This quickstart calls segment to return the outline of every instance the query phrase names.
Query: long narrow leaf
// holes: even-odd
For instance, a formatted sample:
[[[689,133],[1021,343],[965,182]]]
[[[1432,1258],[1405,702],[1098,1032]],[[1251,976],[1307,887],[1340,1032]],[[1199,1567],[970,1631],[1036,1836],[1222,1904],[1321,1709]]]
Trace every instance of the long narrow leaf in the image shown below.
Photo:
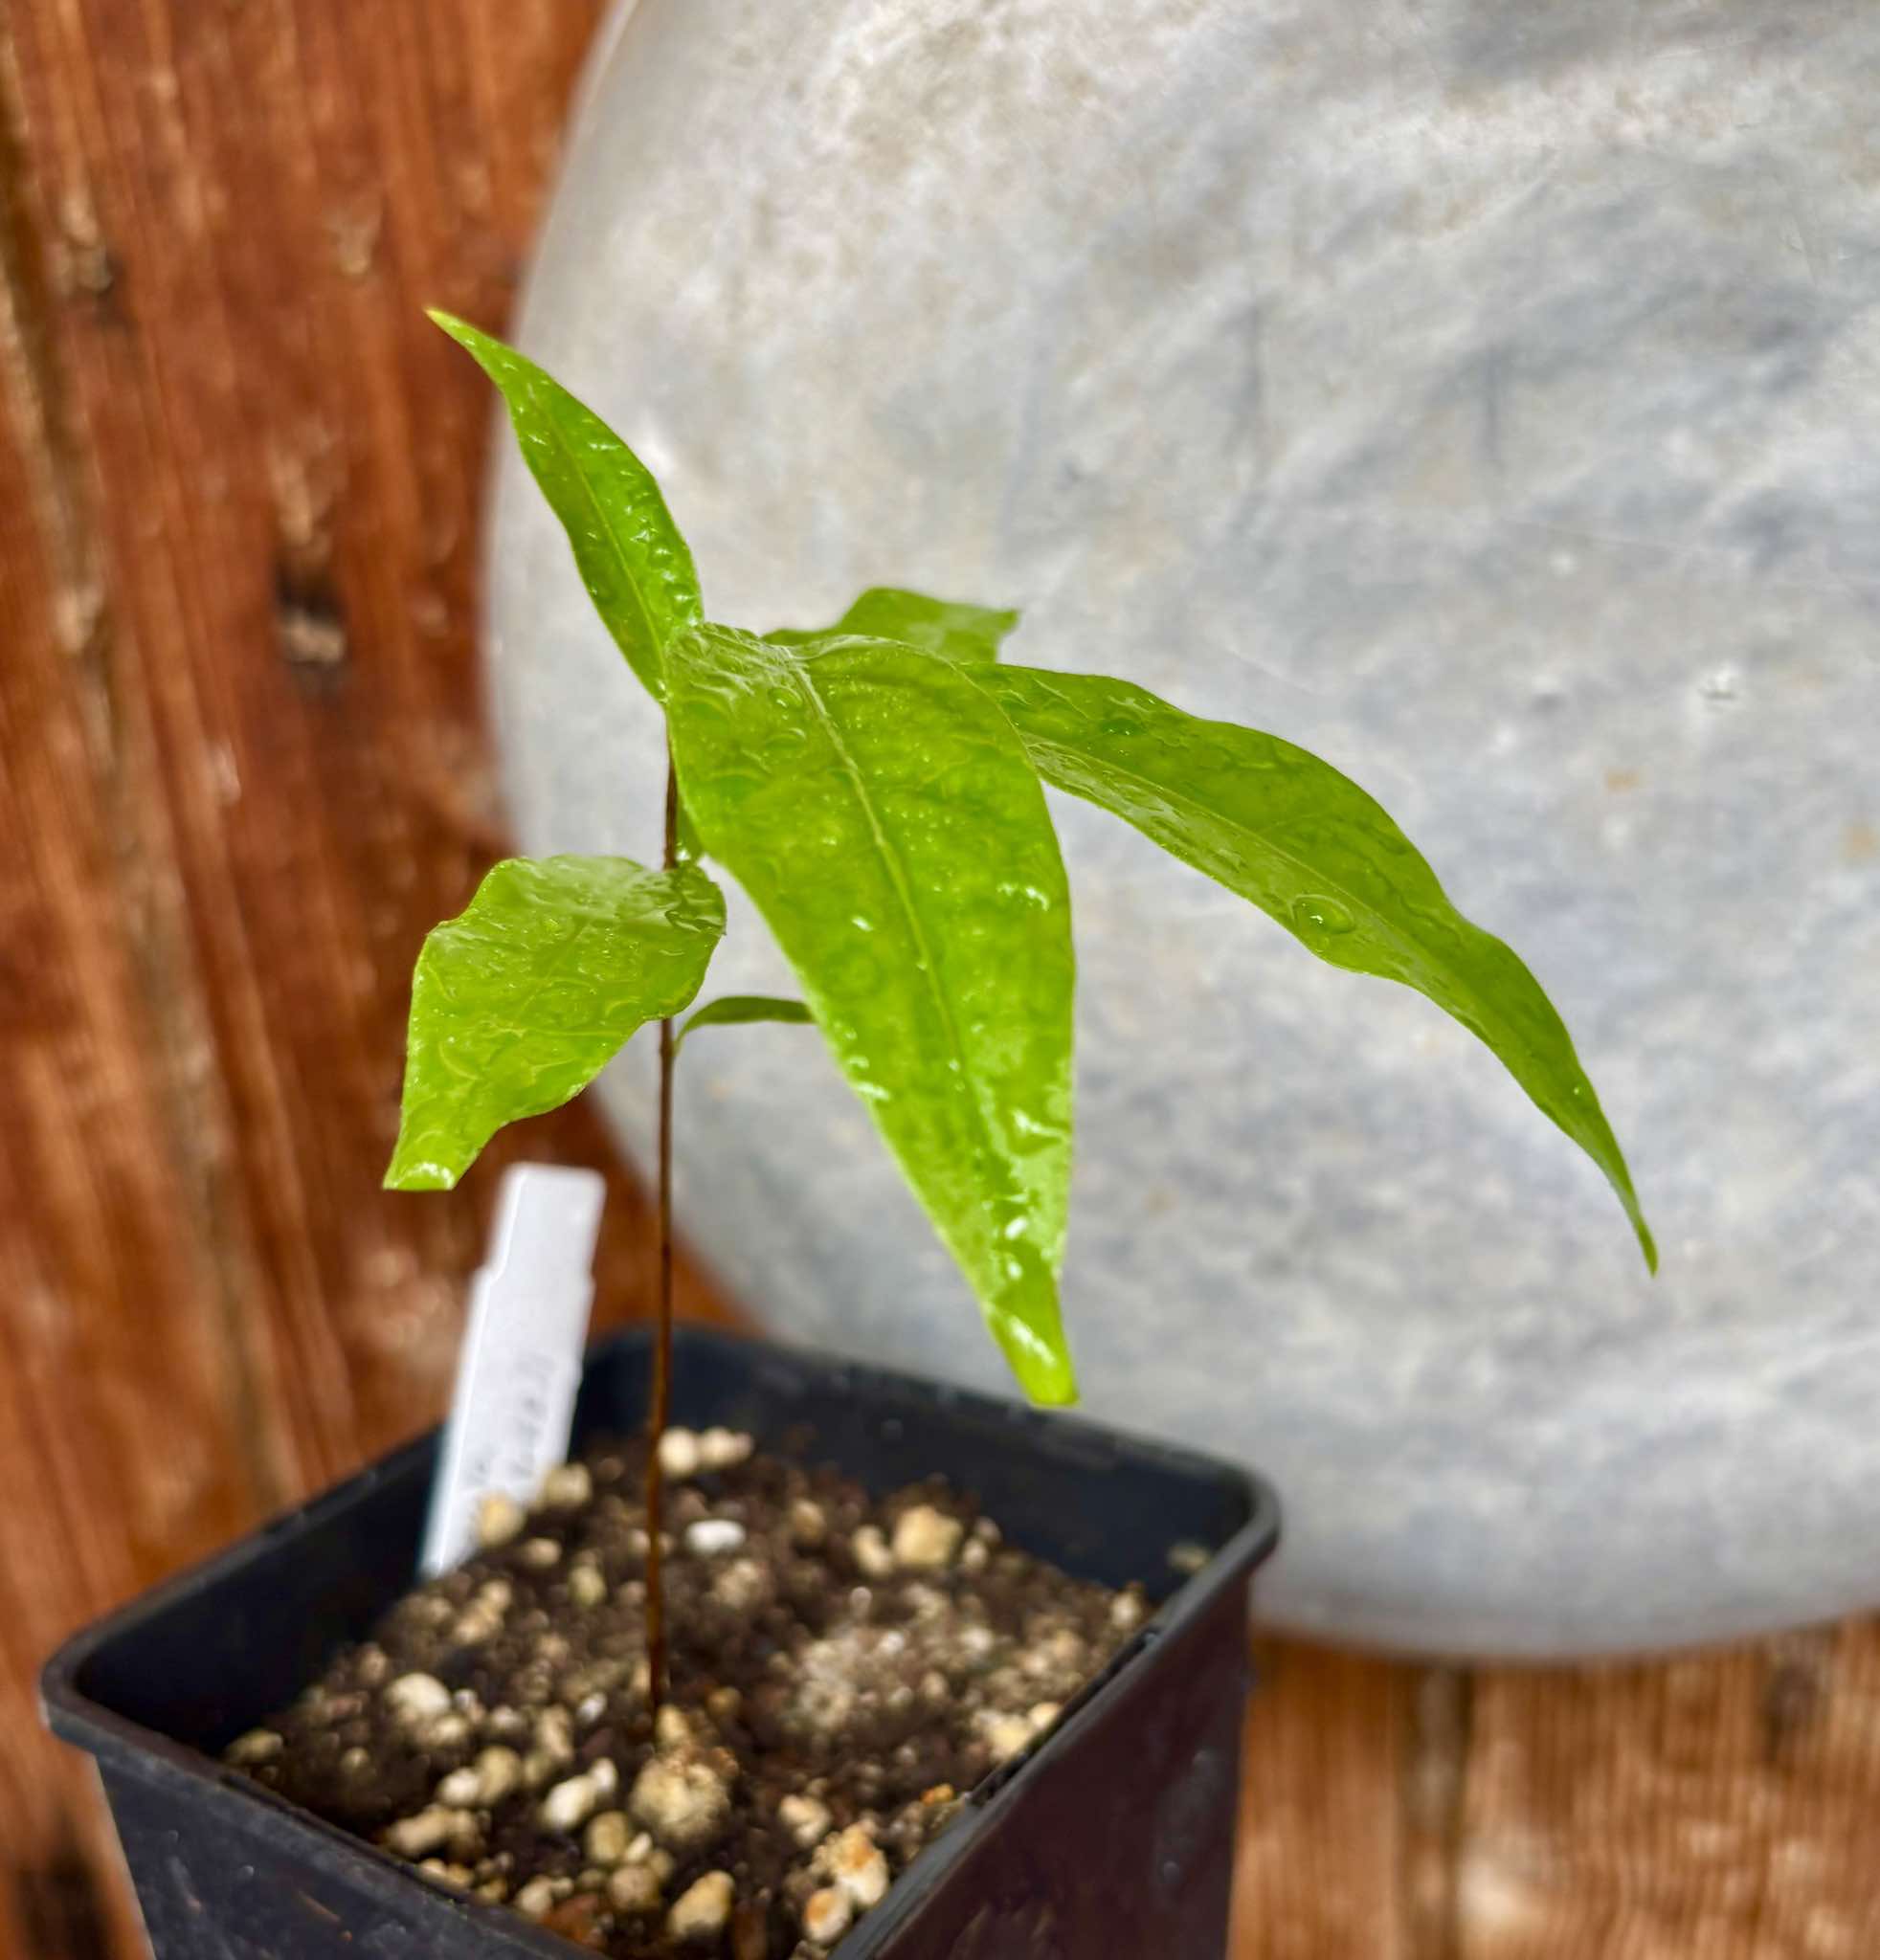
[[[1648,1267],[1656,1271],[1657,1253],[1621,1149],[1557,1012],[1515,952],[1455,910],[1430,867],[1380,806],[1354,783],[1310,753],[1269,734],[1189,716],[1137,685],[1105,678],[987,664],[970,671],[1005,710],[1045,781],[1112,811],[1168,851],[1259,906],[1322,959],[1341,968],[1396,980],[1423,993],[1491,1048],[1530,1097],[1604,1171],[1633,1225]]]
[[[449,1189],[503,1125],[559,1106],[583,1089],[639,1026],[681,1012],[695,996],[725,924],[724,896],[704,872],[689,864],[662,873],[615,857],[504,860],[489,871],[464,912],[428,934],[414,971],[401,1125],[386,1185],[402,1190]]]
[[[717,998],[691,1013],[679,1031],[672,1049],[676,1057],[695,1029],[762,1023],[809,1024],[814,1019],[804,1003],[791,999],[760,995],[727,995]]]
[[[802,645],[844,635],[894,640],[961,662],[997,658],[1003,638],[1019,623],[1018,612],[940,600],[904,589],[872,588],[862,591],[834,626],[817,631],[777,630],[766,635],[774,644]]]
[[[630,448],[594,412],[517,350],[449,314],[433,311],[433,321],[472,354],[504,396],[526,464],[568,534],[580,575],[602,620],[643,685],[658,699],[663,699],[662,652],[669,639],[703,619],[699,584],[691,556],[653,477]]]
[[[961,669],[904,645],[845,637],[791,648],[709,626],[674,642],[668,656],[670,734],[683,790],[706,848],[750,892],[794,968],[825,1038],[976,1293],[1020,1383],[1039,1401],[1063,1402],[1075,1392],[1057,1303],[1070,1158],[1073,959],[1064,872],[1038,778],[1007,719]]]

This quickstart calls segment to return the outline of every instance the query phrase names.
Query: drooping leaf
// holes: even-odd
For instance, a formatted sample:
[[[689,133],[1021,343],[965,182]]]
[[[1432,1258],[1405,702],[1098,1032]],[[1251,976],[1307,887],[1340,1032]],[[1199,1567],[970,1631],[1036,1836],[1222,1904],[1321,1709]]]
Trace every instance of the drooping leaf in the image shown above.
[[[658,700],[663,697],[662,650],[669,639],[703,619],[699,586],[690,552],[667,509],[656,480],[631,449],[592,411],[528,359],[502,342],[447,314],[434,310],[430,317],[473,355],[504,396],[526,462],[570,538],[579,573],[596,610],[638,679]]]
[[[1656,1271],[1656,1251],[1621,1150],[1559,1015],[1530,970],[1506,944],[1471,924],[1451,904],[1431,868],[1380,806],[1353,781],[1308,751],[1266,733],[1190,716],[1138,686],[1117,679],[989,664],[971,671],[1005,710],[1045,781],[1110,810],[1173,854],[1258,905],[1321,958],[1338,967],[1397,980],[1423,993],[1491,1048],[1530,1097],[1601,1169],[1627,1212],[1648,1266]]]
[[[1058,1306],[1070,1151],[1073,961],[1065,877],[1043,795],[1021,745],[996,705],[958,667],[898,643],[843,637],[789,648],[710,625],[673,643],[668,656],[668,722],[681,785],[706,848],[750,892],[794,969],[829,1046],[969,1280],[1021,1385],[1040,1401],[1063,1402],[1075,1393]]]
[[[874,587],[863,591],[833,627],[815,632],[785,629],[765,635],[775,644],[801,645],[843,635],[896,640],[961,662],[997,658],[1002,641],[1019,623],[1018,612],[940,600],[903,589]]]
[[[695,1029],[759,1023],[809,1024],[814,1020],[807,1007],[799,1001],[772,996],[755,995],[728,995],[715,999],[688,1016],[673,1043],[675,1057]]]
[[[449,1189],[503,1125],[559,1106],[580,1092],[640,1025],[680,1013],[695,996],[725,924],[724,896],[704,872],[691,865],[661,873],[615,857],[504,860],[488,872],[465,911],[428,934],[414,970],[400,1130],[385,1184],[402,1190]]]

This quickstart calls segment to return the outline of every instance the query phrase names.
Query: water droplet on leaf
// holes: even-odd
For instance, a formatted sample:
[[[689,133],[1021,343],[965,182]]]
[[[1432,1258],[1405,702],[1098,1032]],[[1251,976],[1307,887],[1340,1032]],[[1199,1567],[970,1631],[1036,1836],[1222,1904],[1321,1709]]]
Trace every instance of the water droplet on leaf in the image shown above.
[[[1329,897],[1307,894],[1295,900],[1292,906],[1292,916],[1295,926],[1303,932],[1323,936],[1341,936],[1354,930],[1356,923],[1351,911],[1339,902]]]

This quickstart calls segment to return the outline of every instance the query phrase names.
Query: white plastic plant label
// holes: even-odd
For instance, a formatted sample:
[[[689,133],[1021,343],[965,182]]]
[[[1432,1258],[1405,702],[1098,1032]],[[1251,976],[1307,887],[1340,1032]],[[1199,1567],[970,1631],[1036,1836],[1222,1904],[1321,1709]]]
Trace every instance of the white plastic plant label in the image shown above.
[[[458,1564],[477,1548],[480,1506],[492,1494],[530,1503],[548,1472],[566,1459],[593,1290],[592,1266],[605,1194],[605,1179],[593,1170],[524,1163],[510,1169],[503,1178],[487,1260],[473,1280],[454,1396],[445,1429],[419,1569],[429,1578]]]

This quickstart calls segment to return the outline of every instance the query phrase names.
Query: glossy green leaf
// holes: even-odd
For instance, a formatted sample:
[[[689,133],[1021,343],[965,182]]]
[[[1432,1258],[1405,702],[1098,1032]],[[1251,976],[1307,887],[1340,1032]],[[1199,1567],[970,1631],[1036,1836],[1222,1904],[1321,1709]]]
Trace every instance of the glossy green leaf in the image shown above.
[[[873,588],[863,591],[833,627],[815,632],[780,630],[765,635],[775,644],[801,645],[843,635],[896,640],[961,662],[997,658],[1002,641],[1019,623],[1018,612],[940,600],[902,589]]]
[[[662,650],[671,637],[704,618],[692,557],[651,474],[623,441],[592,411],[530,361],[504,344],[450,315],[434,311],[430,317],[472,354],[500,390],[507,407],[525,460],[568,535],[581,578],[601,618],[640,680],[658,700],[663,696]]]
[[[428,934],[414,970],[400,1130],[385,1184],[403,1190],[449,1189],[503,1125],[559,1106],[580,1092],[639,1026],[679,1013],[695,997],[725,924],[724,896],[704,872],[690,865],[662,873],[615,857],[504,860],[489,871],[464,912]]]
[[[714,1000],[688,1015],[674,1043],[675,1056],[695,1029],[760,1023],[811,1024],[814,1018],[802,1001],[763,995],[727,995]]]
[[[1008,720],[960,668],[898,643],[844,637],[788,648],[715,626],[675,641],[668,655],[668,724],[683,791],[707,849],[750,892],[792,965],[831,1049],[971,1282],[1022,1386],[1040,1401],[1063,1402],[1075,1393],[1058,1306],[1070,1155],[1073,960],[1064,869],[1038,779]]]
[[[1340,968],[1393,979],[1422,992],[1490,1047],[1535,1103],[1604,1171],[1631,1220],[1648,1266],[1656,1270],[1656,1252],[1623,1155],[1561,1018],[1517,954],[1455,910],[1430,867],[1379,805],[1341,772],[1293,744],[1235,724],[1198,720],[1125,680],[984,665],[974,675],[1006,711],[1045,781],[1112,811],[1174,855],[1260,906],[1319,957]]]

